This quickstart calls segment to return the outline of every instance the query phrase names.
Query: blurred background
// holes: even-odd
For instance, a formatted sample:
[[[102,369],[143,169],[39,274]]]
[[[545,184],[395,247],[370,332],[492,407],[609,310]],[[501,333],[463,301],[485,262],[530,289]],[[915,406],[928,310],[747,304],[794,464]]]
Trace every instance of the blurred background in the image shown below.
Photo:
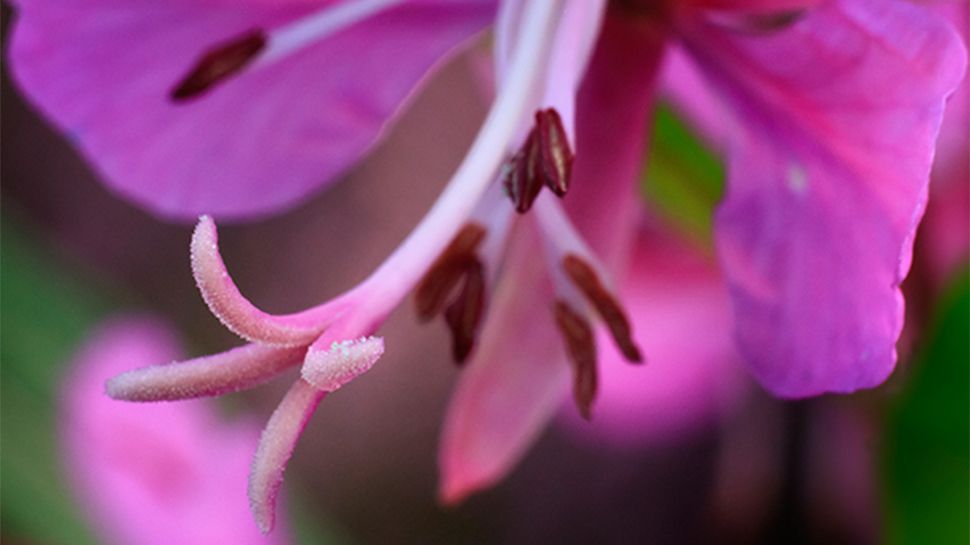
[[[326,400],[300,441],[285,482],[292,541],[301,544],[508,543],[964,543],[970,539],[970,373],[970,294],[966,247],[943,262],[933,258],[931,234],[967,228],[967,166],[964,160],[946,194],[931,203],[906,288],[909,314],[897,371],[883,387],[855,395],[786,402],[771,398],[754,383],[742,383],[730,407],[682,434],[615,442],[576,430],[569,417],[549,429],[507,480],[452,509],[436,504],[436,450],[444,409],[458,371],[450,362],[448,338],[442,324],[418,325],[409,303],[398,309],[382,330],[394,351],[365,376]],[[187,255],[192,226],[164,223],[109,193],[69,145],[26,104],[4,71],[2,93],[2,364],[2,505],[0,526],[4,543],[48,545],[103,543],[104,537],[68,473],[62,435],[64,381],[74,353],[104,319],[126,313],[150,313],[171,323],[191,357],[223,350],[239,343],[208,312],[192,281]],[[474,59],[465,55],[441,70],[378,149],[337,184],[290,212],[262,222],[222,227],[220,242],[229,267],[244,293],[269,311],[291,311],[325,299],[363,278],[422,216],[465,151],[485,111]],[[643,170],[643,198],[656,217],[703,253],[710,252],[710,214],[723,188],[721,160],[702,145],[671,108],[662,106],[654,122],[650,160]],[[215,401],[224,419],[266,421],[293,376],[250,391]]]

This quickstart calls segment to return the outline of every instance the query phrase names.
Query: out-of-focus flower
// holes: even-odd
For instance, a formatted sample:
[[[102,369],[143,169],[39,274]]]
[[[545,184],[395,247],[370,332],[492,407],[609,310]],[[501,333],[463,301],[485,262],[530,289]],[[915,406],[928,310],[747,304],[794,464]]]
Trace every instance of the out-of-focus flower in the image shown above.
[[[103,541],[115,545],[210,545],[215,543],[252,544],[288,544],[286,528],[271,537],[264,537],[251,525],[243,484],[259,429],[248,422],[225,423],[206,401],[126,407],[104,395],[104,380],[135,365],[143,365],[178,357],[181,351],[172,331],[159,321],[146,317],[128,316],[115,319],[100,326],[79,350],[64,382],[60,424],[64,461],[78,497]]]
[[[443,499],[451,502],[498,479],[512,466],[554,411],[564,391],[572,361],[576,404],[588,416],[596,394],[598,351],[593,324],[602,323],[625,361],[642,359],[618,290],[626,276],[640,216],[634,189],[657,66],[666,43],[677,43],[730,119],[724,143],[728,158],[728,192],[716,221],[718,252],[733,303],[738,347],[759,380],[777,395],[792,397],[853,390],[881,383],[893,368],[903,312],[898,286],[909,267],[913,234],[925,204],[929,168],[945,100],[964,73],[965,51],[951,28],[922,7],[892,0],[655,2],[503,1],[495,30],[497,95],[469,154],[427,216],[370,277],[331,301],[292,315],[266,315],[239,294],[219,257],[214,220],[200,220],[192,240],[193,271],[207,304],[226,326],[252,343],[217,356],[125,373],[108,383],[112,396],[143,401],[211,395],[250,387],[301,361],[304,370],[271,419],[260,443],[249,486],[259,526],[269,530],[284,465],[306,421],[323,397],[370,368],[384,351],[383,339],[370,336],[413,287],[422,319],[443,315],[453,335],[456,361],[470,358],[448,415],[441,454]],[[181,184],[171,191],[131,176],[142,200],[172,216],[208,209],[237,215],[268,210],[307,193],[307,171],[329,175],[361,153],[429,62],[482,25],[487,10],[447,3],[420,4],[424,18],[394,19],[419,8],[376,1],[331,5],[318,12],[260,7],[259,16],[227,25],[238,30],[254,21],[261,26],[204,54],[184,78],[168,65],[165,80],[129,78],[105,89],[142,88],[141,99],[171,88],[173,101],[191,101],[183,112],[166,105],[148,136],[174,139],[164,150],[192,149],[192,161],[168,154],[164,164],[205,175],[198,189],[177,173],[147,171]],[[24,3],[23,26],[13,48],[20,78],[103,164],[135,158],[139,169],[163,156],[150,144],[141,158],[125,154],[114,128],[129,120],[99,118],[102,85],[94,85],[82,101],[64,88],[77,64],[58,40],[83,26],[47,1]],[[328,143],[342,142],[360,126],[338,122],[346,117],[369,120],[351,151],[336,152],[287,137],[326,134]],[[305,77],[339,87],[308,108],[276,93],[306,89]],[[332,45],[334,69],[324,75],[296,62]],[[205,124],[232,118],[231,132],[193,136],[193,107]],[[434,47],[399,41],[394,30],[436,41]],[[262,128],[273,146],[267,155],[252,151]],[[178,39],[178,51],[208,35],[207,28]],[[108,18],[116,35],[131,35],[125,17]],[[143,23],[161,8],[132,4]],[[278,167],[290,163],[290,152],[306,158],[298,172]],[[643,335],[655,334],[653,324],[632,316]],[[502,188],[520,212],[535,211],[517,223]],[[368,54],[371,49],[387,54],[364,62],[348,52]],[[311,109],[319,124],[307,128],[300,114]],[[97,30],[81,32],[98,52]],[[196,11],[180,10],[191,29]],[[222,171],[217,157],[236,152]],[[556,199],[569,192],[568,214]],[[135,66],[111,67],[127,77]],[[171,115],[188,121],[171,130]],[[273,125],[296,115],[296,125]],[[149,42],[147,52],[165,53]]]

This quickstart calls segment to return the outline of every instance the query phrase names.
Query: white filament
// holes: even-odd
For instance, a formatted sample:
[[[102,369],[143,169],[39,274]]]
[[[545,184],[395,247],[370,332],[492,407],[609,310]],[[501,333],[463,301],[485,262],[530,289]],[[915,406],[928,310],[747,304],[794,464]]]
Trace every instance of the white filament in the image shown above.
[[[505,156],[510,142],[525,117],[536,107],[534,94],[545,74],[562,8],[562,0],[537,0],[529,3],[521,27],[521,33],[505,80],[470,150],[447,186],[426,216],[395,251],[365,282],[372,288],[373,300],[379,311],[393,308],[413,285],[468,217],[496,174]]]
[[[254,68],[270,64],[355,24],[402,2],[402,0],[347,0],[334,6],[329,6],[275,29],[270,32],[266,48],[254,64]]]

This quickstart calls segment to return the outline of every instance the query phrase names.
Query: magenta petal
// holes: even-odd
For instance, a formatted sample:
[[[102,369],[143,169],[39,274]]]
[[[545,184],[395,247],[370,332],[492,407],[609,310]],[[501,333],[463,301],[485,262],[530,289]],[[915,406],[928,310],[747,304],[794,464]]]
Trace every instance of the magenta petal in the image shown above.
[[[849,392],[881,383],[894,368],[895,344],[902,326],[903,302],[898,288],[909,267],[913,234],[926,202],[928,176],[944,102],[964,73],[965,51],[954,31],[929,11],[906,2],[845,0],[827,3],[783,32],[758,36],[737,35],[703,24],[683,28],[686,44],[719,88],[728,94],[745,126],[730,145],[728,193],[716,220],[718,249],[732,292],[739,345],[762,384],[780,396],[798,397],[830,392]]]
[[[41,110],[74,140],[114,190],[163,216],[188,219],[207,212],[223,218],[264,214],[292,204],[337,176],[369,149],[421,79],[437,61],[489,22],[494,10],[490,1],[459,2],[425,1],[396,7],[339,32],[272,65],[246,71],[193,101],[173,105],[167,94],[209,47],[256,28],[269,29],[321,8],[317,3],[252,2],[225,3],[176,0],[163,2],[90,0],[76,1],[28,0],[20,2],[11,47],[11,65],[16,81]]]
[[[221,419],[213,406],[204,401],[188,401],[179,403],[131,405],[109,399],[102,391],[105,379],[128,368],[179,357],[179,349],[170,329],[159,321],[140,317],[128,317],[111,321],[98,329],[81,348],[64,383],[60,420],[63,462],[80,501],[103,543],[138,545],[280,544],[290,542],[285,528],[270,538],[262,537],[251,521],[245,498],[245,481],[252,451],[258,436],[258,427],[247,421],[226,422]]]

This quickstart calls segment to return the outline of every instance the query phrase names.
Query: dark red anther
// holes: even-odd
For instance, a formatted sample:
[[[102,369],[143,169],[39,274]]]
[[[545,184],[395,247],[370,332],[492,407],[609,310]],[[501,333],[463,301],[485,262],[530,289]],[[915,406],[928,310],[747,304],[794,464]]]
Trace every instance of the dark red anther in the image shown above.
[[[569,254],[563,258],[562,266],[569,277],[593,305],[609,329],[614,340],[626,359],[632,363],[642,363],[642,355],[632,338],[632,330],[626,314],[620,304],[601,282],[598,275],[592,266],[575,254]]]
[[[524,213],[528,211],[537,197],[542,187],[543,183],[541,175],[540,154],[536,129],[534,127],[519,150],[510,160],[507,165],[504,181],[504,185],[508,194],[515,206],[515,210],[520,213]]]
[[[540,161],[544,184],[560,198],[566,195],[569,188],[574,157],[567,135],[560,116],[556,110],[551,108],[535,112],[535,129],[538,136],[538,146],[540,153]]]
[[[566,350],[574,369],[574,380],[573,391],[574,399],[581,414],[588,421],[591,417],[591,408],[597,392],[597,372],[595,339],[591,326],[585,318],[574,310],[565,302],[557,300],[554,307],[555,321],[566,346]]]
[[[218,84],[239,72],[249,64],[265,47],[267,39],[262,30],[253,30],[241,36],[213,47],[200,58],[186,76],[170,91],[170,99],[175,102],[184,102],[199,96]]]
[[[483,312],[485,296],[484,270],[482,264],[477,261],[466,269],[463,286],[458,296],[448,307],[445,312],[445,320],[452,334],[453,346],[453,356],[456,363],[463,364],[472,350]]]
[[[529,210],[544,185],[561,198],[565,195],[569,187],[574,157],[561,118],[555,109],[549,108],[535,112],[535,123],[522,146],[507,164],[504,179],[504,184],[507,192],[514,204],[517,212],[524,213]]]
[[[418,284],[415,291],[415,302],[419,319],[426,322],[440,313],[451,293],[471,266],[478,262],[475,253],[485,236],[486,232],[485,228],[475,223],[467,223],[458,233],[430,267]]]

